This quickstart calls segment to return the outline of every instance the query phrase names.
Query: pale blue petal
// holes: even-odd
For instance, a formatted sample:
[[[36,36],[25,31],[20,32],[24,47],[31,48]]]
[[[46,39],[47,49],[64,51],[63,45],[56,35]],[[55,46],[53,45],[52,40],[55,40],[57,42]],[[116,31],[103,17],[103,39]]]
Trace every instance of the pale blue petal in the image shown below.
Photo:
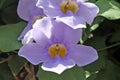
[[[97,51],[93,48],[89,46],[79,45],[74,45],[76,46],[71,46],[71,48],[69,50],[69,57],[75,61],[78,66],[84,66],[89,64],[97,60],[98,58]]]
[[[74,62],[69,59],[63,59],[57,58],[52,60],[51,60],[48,62],[43,63],[41,67],[42,67],[43,70],[48,71],[54,72],[58,74],[60,74],[65,70],[71,68],[75,66]]]
[[[48,17],[44,17],[44,18],[38,20],[33,24],[33,28],[35,29],[39,29],[42,33],[43,32],[49,39],[51,35],[51,29],[53,26],[51,20],[52,19]]]
[[[30,8],[34,6],[36,2],[36,0],[19,0],[17,11],[18,15],[23,19],[27,21],[29,20],[30,14]]]
[[[68,16],[64,17],[56,18],[56,20],[60,21],[66,24],[70,27],[74,29],[81,28],[86,28],[86,23],[84,18],[77,16],[69,16],[67,17]]]
[[[42,69],[46,71],[49,71],[54,72],[58,74],[60,74],[67,69],[69,69],[75,66],[76,65],[71,65],[65,66],[61,64],[59,64],[55,67],[50,68],[42,66],[41,67]]]
[[[67,44],[74,44],[78,43],[78,42],[80,39],[82,35],[82,29],[74,29],[65,24],[60,22],[52,21],[53,25],[52,32],[52,37],[51,38],[53,42],[60,43],[58,42],[62,43],[60,42]]]
[[[70,28],[68,29],[66,28],[64,36],[64,43],[73,44],[77,44],[80,40],[82,37],[82,29],[74,29]]]
[[[26,44],[22,47],[20,49],[18,53],[19,56],[21,56],[25,58],[33,64],[36,65],[42,62],[50,61],[48,60],[50,59],[46,50],[47,49],[45,49],[39,45],[35,43],[28,43],[30,44]]]
[[[51,41],[50,40],[43,32],[38,29],[34,29],[30,30],[32,31],[33,38],[35,41],[35,42],[40,44],[41,46],[46,48],[48,44],[50,44]]]
[[[59,6],[61,2],[61,0],[38,0],[37,4],[35,5],[38,7],[43,9],[46,16],[47,15],[49,17],[53,17],[51,18],[55,17],[60,16],[63,14],[61,10],[60,11],[60,6]]]
[[[92,23],[94,19],[97,15],[99,11],[99,9],[95,4],[87,2],[83,3],[80,3],[79,5],[79,9],[77,13],[77,14],[80,18],[84,18],[85,20],[88,24],[92,24]]]
[[[43,9],[39,8],[34,5],[35,6],[31,7],[29,13],[30,11],[29,15],[30,13],[30,19],[32,19],[36,17],[37,16],[45,17],[44,16],[46,15],[43,13]]]

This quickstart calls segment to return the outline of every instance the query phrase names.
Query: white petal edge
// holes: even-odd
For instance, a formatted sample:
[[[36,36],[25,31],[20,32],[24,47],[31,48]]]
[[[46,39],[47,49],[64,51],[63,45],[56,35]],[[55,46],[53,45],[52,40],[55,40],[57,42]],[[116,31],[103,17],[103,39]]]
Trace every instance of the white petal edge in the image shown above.
[[[61,64],[59,64],[55,67],[51,68],[49,68],[42,66],[41,67],[43,70],[48,71],[54,72],[58,74],[61,74],[64,70],[69,69],[75,66],[75,64],[70,66],[65,66]]]

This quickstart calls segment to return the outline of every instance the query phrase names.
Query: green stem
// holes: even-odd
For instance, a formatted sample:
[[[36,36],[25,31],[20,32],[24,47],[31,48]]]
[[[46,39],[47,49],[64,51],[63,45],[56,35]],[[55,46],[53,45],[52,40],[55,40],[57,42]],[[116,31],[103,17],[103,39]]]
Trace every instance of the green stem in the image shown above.
[[[104,48],[98,49],[98,51],[102,51],[113,47],[120,45],[120,41],[119,43],[114,44]]]

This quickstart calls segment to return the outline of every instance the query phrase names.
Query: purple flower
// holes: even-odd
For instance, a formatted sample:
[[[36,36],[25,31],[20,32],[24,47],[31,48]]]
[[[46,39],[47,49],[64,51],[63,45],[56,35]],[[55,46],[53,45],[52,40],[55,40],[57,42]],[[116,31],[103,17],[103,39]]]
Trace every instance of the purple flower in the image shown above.
[[[40,8],[36,7],[36,4],[37,0],[19,0],[17,11],[18,14],[20,18],[21,18],[26,21],[28,21],[28,24],[27,25],[21,34],[18,39],[21,40],[28,30],[29,31],[32,27],[32,26],[36,20],[42,18],[42,16],[46,16],[43,14],[43,10]]]
[[[43,70],[50,71],[60,74],[65,70],[71,68],[76,64],[79,66],[84,66],[91,63],[91,62],[95,61],[98,57],[96,50],[89,46],[88,46],[77,44],[81,37],[82,33],[82,29],[75,29],[75,30],[71,28],[65,24],[60,22],[54,21],[56,20],[51,20],[48,18],[44,18],[40,20],[37,20],[33,26],[33,30],[32,28],[30,31],[34,40],[33,42],[29,42],[29,43],[23,45],[20,49],[18,53],[21,56],[25,58],[33,64],[36,65],[40,63],[42,63],[42,66],[41,66]],[[48,29],[47,31],[43,31],[46,29]]]
[[[38,7],[43,9],[45,14],[50,17],[52,18],[56,18],[59,21],[61,21],[73,28],[75,29],[78,28],[84,28],[86,27],[86,23],[91,24],[99,11],[98,7],[94,4],[89,2],[85,2],[88,0],[38,0],[37,4],[36,4]]]

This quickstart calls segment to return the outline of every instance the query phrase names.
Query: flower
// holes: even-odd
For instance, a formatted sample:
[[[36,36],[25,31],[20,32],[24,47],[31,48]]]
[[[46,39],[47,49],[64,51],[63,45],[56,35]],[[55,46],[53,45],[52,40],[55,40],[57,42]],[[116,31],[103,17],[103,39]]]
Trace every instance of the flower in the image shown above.
[[[82,29],[75,29],[75,30],[71,28],[65,24],[49,18],[44,18],[40,20],[37,20],[33,26],[33,30],[32,28],[30,31],[34,40],[33,42],[28,42],[30,43],[24,44],[20,49],[18,53],[20,57],[21,56],[25,58],[32,63],[32,64],[37,65],[41,63],[43,63],[42,64],[41,68],[44,70],[54,72],[60,74],[65,70],[71,68],[76,64],[79,66],[84,66],[91,63],[91,62],[95,61],[98,57],[97,53],[95,49],[89,46],[88,46],[77,44],[79,40],[81,37],[82,33]],[[47,31],[44,31],[45,28],[49,30],[48,31],[48,33],[46,33]],[[50,26],[50,29],[48,29],[49,28]],[[41,28],[42,26],[42,30]]]
[[[36,8],[36,4],[37,0],[19,0],[17,11],[18,14],[20,18],[21,18],[26,21],[28,21],[28,24],[27,25],[21,34],[18,39],[21,40],[28,30],[29,31],[32,27],[32,26],[35,22],[36,20],[42,18],[44,16],[45,16],[42,9],[37,7]]]
[[[85,2],[88,0],[38,0],[36,6],[39,6],[37,7],[42,8],[46,16],[47,15],[49,17],[54,18],[58,19],[57,20],[62,22],[68,25],[74,29],[79,28],[84,28],[86,27],[86,23],[91,24],[92,24],[93,21],[99,11],[99,8],[94,4],[89,2]]]

